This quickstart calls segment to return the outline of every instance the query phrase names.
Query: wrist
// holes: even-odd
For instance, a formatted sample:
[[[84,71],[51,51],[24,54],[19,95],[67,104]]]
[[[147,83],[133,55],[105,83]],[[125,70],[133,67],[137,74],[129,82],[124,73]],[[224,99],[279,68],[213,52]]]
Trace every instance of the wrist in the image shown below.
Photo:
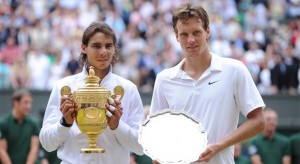
[[[63,116],[60,120],[60,124],[65,127],[71,127],[73,125],[68,123],[67,123],[65,119],[64,118]]]
[[[110,129],[113,130],[117,129],[119,125],[119,122],[116,126],[112,127],[110,125]]]

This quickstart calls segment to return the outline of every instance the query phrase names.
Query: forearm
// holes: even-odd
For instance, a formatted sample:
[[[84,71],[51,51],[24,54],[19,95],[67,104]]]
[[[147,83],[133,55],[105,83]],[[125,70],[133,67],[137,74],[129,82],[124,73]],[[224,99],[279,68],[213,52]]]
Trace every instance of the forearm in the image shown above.
[[[141,155],[143,154],[143,150],[141,145],[138,142],[138,130],[130,127],[125,123],[121,121],[120,121],[117,129],[113,130],[113,132],[116,136],[119,142],[131,151],[139,155]]]
[[[31,139],[30,151],[29,152],[27,158],[26,164],[34,164],[36,162],[38,154],[39,145],[39,141],[38,136],[32,136]]]
[[[248,116],[248,118],[246,122],[245,122],[230,135],[220,142],[219,144],[222,150],[237,143],[239,143],[249,139],[256,135],[260,133],[264,130],[264,120],[261,109],[256,109],[256,111],[255,111],[251,114],[256,116]]]
[[[256,155],[252,155],[250,159],[251,159],[252,164],[263,164],[259,155],[255,154]]]
[[[70,128],[66,127],[64,127],[58,123],[55,124],[46,126],[43,126],[40,132],[39,138],[42,145],[45,150],[49,152],[56,150],[66,139]]]
[[[36,162],[38,154],[38,149],[36,148],[31,148],[29,154],[28,153],[26,164],[34,164]]]
[[[286,154],[283,158],[283,164],[291,164],[291,157],[287,155]]]
[[[0,160],[2,163],[3,164],[11,164],[11,161],[9,156],[5,150],[0,150]]]

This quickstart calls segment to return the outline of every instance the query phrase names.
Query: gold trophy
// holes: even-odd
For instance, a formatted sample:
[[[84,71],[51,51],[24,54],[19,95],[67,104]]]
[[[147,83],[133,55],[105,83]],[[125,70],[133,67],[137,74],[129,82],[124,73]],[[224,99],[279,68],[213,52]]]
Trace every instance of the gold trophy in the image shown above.
[[[80,152],[83,153],[103,153],[106,151],[102,148],[97,147],[96,142],[97,144],[98,135],[102,133],[106,129],[107,125],[107,121],[105,104],[107,104],[109,97],[115,98],[122,99],[124,94],[124,88],[120,86],[116,86],[114,89],[114,95],[111,95],[111,92],[104,87],[99,86],[99,82],[100,80],[98,76],[96,76],[92,65],[89,69],[89,76],[85,80],[86,82],[85,87],[79,89],[72,94],[70,87],[66,86],[61,88],[61,95],[67,95],[73,100],[77,107],[77,113],[74,113],[75,120],[81,132],[87,134],[88,138],[89,148],[82,148]]]

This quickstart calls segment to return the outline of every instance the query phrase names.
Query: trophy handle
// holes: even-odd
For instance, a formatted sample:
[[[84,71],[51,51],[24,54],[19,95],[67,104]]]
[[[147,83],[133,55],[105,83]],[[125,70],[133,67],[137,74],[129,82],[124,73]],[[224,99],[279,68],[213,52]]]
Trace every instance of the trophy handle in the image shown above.
[[[124,88],[121,86],[116,86],[114,89],[114,93],[111,97],[114,99],[117,99],[117,97],[119,101],[121,101],[124,95]]]
[[[71,88],[68,86],[63,86],[60,91],[61,95],[62,96],[67,95],[68,97],[71,93]]]
[[[67,95],[73,102],[74,100],[74,96],[71,92],[71,88],[68,86],[63,86],[60,91],[61,95],[62,96]],[[75,112],[71,114],[73,115],[71,116],[76,117],[76,113]]]

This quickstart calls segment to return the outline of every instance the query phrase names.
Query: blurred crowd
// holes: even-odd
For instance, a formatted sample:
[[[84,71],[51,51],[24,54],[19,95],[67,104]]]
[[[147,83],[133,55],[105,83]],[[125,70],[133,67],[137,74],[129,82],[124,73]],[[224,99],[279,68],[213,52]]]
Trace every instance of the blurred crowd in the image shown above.
[[[93,21],[104,21],[113,28],[119,41],[120,55],[119,61],[114,67],[114,72],[134,82],[139,88],[141,92],[151,92],[157,73],[163,69],[173,66],[183,57],[180,46],[176,40],[173,30],[171,21],[173,8],[184,0],[49,0],[45,1],[37,0],[0,0],[0,89],[14,89],[23,87],[33,90],[51,90],[55,82],[65,76],[81,72],[81,67],[77,62],[80,52],[81,37],[84,29]],[[219,55],[241,60],[248,68],[260,92],[265,95],[282,94],[296,95],[300,93],[300,71],[299,67],[300,49],[300,2],[296,0],[206,0],[194,0],[195,3],[200,3],[208,12],[210,19],[211,36],[209,40],[211,51]]]

